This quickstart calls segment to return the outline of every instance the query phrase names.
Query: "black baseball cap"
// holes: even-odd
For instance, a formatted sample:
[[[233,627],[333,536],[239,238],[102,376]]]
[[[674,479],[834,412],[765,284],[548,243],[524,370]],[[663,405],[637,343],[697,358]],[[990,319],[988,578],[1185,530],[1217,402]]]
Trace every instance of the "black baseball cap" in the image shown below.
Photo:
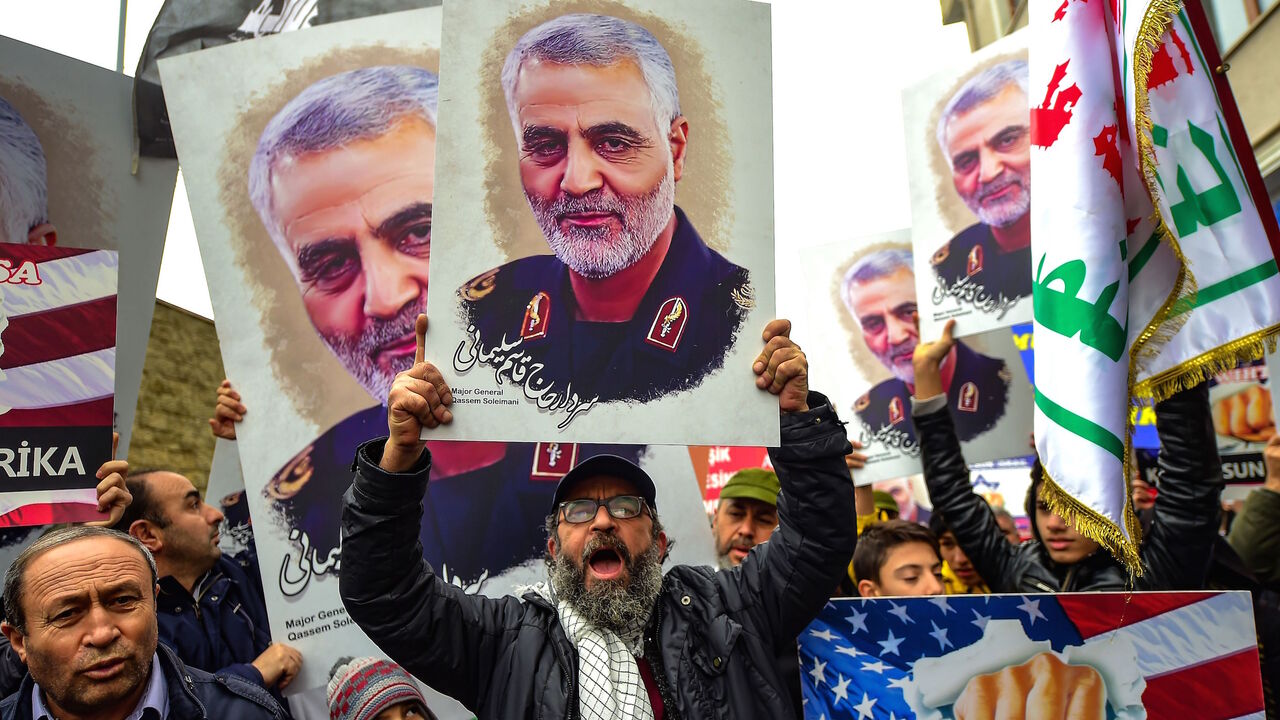
[[[635,488],[637,494],[645,500],[650,509],[656,509],[656,491],[654,482],[644,470],[634,463],[620,456],[608,454],[602,454],[588,458],[564,475],[557,485],[551,508],[554,514],[564,498],[564,494],[578,481],[594,477],[603,476],[615,477],[631,483]]]

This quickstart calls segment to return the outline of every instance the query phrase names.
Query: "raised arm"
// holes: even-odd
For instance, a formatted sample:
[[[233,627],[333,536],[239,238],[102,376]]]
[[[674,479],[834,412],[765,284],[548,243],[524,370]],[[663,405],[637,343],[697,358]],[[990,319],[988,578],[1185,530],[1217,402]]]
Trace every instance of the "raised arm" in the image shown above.
[[[779,527],[767,542],[754,548],[747,560],[734,570],[720,573],[723,582],[730,583],[759,627],[771,629],[775,644],[794,643],[796,635],[810,622],[837,587],[852,556],[856,541],[856,523],[852,481],[844,457],[853,450],[831,403],[821,394],[807,390],[807,359],[789,337],[790,323],[776,320],[765,329],[766,349],[756,361],[757,385],[778,395],[781,413],[781,446],[769,450],[781,487],[778,502]]]
[[[948,321],[941,338],[937,342],[917,344],[913,359],[916,385],[913,401],[913,418],[922,454],[923,471],[934,513],[942,514],[964,552],[988,586],[995,592],[1013,592],[1019,590],[1016,584],[1019,556],[1016,548],[1006,540],[985,500],[971,489],[969,472],[946,400],[940,369],[941,363],[952,350],[954,321]]]
[[[1177,393],[1156,405],[1157,428],[1161,445],[1158,468],[1159,492],[1155,503],[1154,518],[1141,550],[1145,573],[1138,581],[1139,589],[1158,590],[1193,590],[1203,588],[1219,523],[1220,497],[1223,485],[1222,472],[1209,405],[1207,384],[1202,384]]]
[[[342,563],[339,590],[348,614],[385,653],[415,676],[429,680],[432,686],[474,709],[489,684],[495,660],[513,640],[521,619],[520,601],[512,597],[493,599],[469,595],[441,580],[423,558],[419,536],[431,459],[420,436],[423,428],[451,422],[451,393],[436,367],[422,360],[426,318],[420,315],[417,327],[418,349],[413,368],[397,376],[388,401],[389,438],[369,441],[357,450],[355,481],[345,494],[342,521]]]

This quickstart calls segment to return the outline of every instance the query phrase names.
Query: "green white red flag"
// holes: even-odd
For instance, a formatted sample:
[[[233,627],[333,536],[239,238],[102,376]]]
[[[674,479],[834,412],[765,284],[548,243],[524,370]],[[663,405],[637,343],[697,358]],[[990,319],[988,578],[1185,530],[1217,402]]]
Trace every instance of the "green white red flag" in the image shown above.
[[[1159,399],[1247,358],[1259,357],[1280,325],[1280,280],[1273,250],[1280,240],[1252,154],[1199,8],[1165,0],[1033,0],[1029,6],[1032,172],[1037,182],[1031,210],[1036,366],[1036,445],[1046,471],[1049,505],[1139,573],[1139,533],[1129,498],[1127,478],[1132,477],[1130,408],[1134,398]]]

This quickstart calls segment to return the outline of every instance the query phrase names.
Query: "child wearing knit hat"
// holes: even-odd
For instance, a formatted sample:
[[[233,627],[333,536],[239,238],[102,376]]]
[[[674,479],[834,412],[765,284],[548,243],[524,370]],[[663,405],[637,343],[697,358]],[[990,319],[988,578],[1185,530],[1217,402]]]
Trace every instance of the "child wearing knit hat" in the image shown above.
[[[327,696],[331,720],[438,720],[428,707],[416,681],[400,666],[390,661],[374,657],[368,657],[355,659],[348,657],[339,660],[331,670],[327,691]]]

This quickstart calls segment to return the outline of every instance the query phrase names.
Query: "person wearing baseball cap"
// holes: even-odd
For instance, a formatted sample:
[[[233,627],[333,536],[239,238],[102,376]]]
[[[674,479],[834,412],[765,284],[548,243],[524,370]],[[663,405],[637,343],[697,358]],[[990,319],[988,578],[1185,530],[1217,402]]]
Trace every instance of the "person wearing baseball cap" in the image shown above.
[[[432,470],[423,432],[453,420],[452,393],[439,368],[424,360],[426,317],[419,316],[414,367],[397,377],[387,402],[389,436],[361,445],[355,461],[356,477],[343,498],[341,596],[351,618],[390,657],[437,690],[458,700],[481,720],[536,717],[570,717],[639,720],[796,717],[788,675],[775,659],[785,652],[795,657],[795,638],[812,621],[839,580],[856,543],[853,488],[844,459],[853,449],[829,399],[808,389],[808,359],[789,337],[791,323],[777,319],[763,328],[762,351],[752,363],[756,391],[778,396],[781,443],[768,451],[783,492],[772,486],[779,524],[770,542],[750,549],[750,560],[727,570],[681,565],[662,571],[670,542],[661,522],[654,480],[636,464],[617,456],[590,457],[559,480],[546,520],[547,580],[523,590],[520,597],[471,595],[440,577],[418,545],[424,498]],[[758,477],[751,493],[768,497]]]
[[[735,473],[721,490],[712,525],[720,566],[726,569],[741,564],[753,547],[768,540],[778,525],[777,503],[780,484],[775,472],[762,468],[745,468]]]

